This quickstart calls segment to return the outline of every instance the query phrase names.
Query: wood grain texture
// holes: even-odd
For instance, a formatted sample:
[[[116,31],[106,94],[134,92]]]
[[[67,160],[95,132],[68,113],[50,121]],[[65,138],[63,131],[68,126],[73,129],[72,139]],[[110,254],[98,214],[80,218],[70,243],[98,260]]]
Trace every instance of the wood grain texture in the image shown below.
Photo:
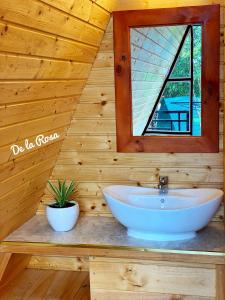
[[[39,118],[61,113],[68,112],[74,109],[76,105],[78,97],[72,96],[69,97],[65,96],[63,97],[43,100],[30,102],[24,102],[26,103],[8,105],[0,106],[0,127],[15,124],[19,122],[23,122],[32,120],[36,118]]]
[[[61,145],[61,141],[57,143],[53,143],[36,151],[31,152],[25,155],[20,157],[16,157],[14,160],[1,165],[0,168],[0,174],[1,172],[0,179],[2,181],[9,180],[9,178],[20,173],[20,174],[30,168],[36,166],[40,163],[46,160],[50,157],[57,155]]]
[[[109,19],[113,0],[106,0],[98,3],[90,0],[81,0],[77,1],[69,0],[64,1],[38,0],[17,0],[13,1],[3,0],[0,4],[0,92],[1,96],[0,103],[0,165],[1,175],[0,182],[1,194],[0,198],[1,216],[1,227],[0,238],[2,238],[32,216],[35,212],[54,164],[71,119],[74,110],[86,81]],[[46,136],[58,133],[59,138],[48,143],[25,151],[15,156],[10,149],[12,143],[21,146],[25,144],[27,139],[34,144],[36,136],[42,134]]]
[[[0,256],[0,283],[2,279],[8,264],[10,259],[12,255],[12,253],[1,253]]]
[[[62,81],[0,81],[0,90],[2,97],[0,103],[0,105],[12,104],[15,103],[19,104],[23,102],[27,102],[36,100],[40,100],[59,97],[66,96],[76,96],[80,94],[84,86],[85,82],[84,80],[66,80]]]
[[[21,80],[36,80],[40,79],[44,80],[49,79],[86,79],[91,68],[91,63],[81,63],[72,61],[60,60],[48,59],[42,58],[42,59],[34,57],[18,55],[14,54],[6,54],[0,53],[0,79],[9,80],[15,80],[19,78]]]
[[[8,257],[9,258],[7,264],[6,264],[1,277],[0,284],[0,295],[1,293],[1,289],[5,287],[10,282],[21,272],[25,269],[28,264],[30,259],[30,255],[22,254],[6,254]]]
[[[8,242],[5,241],[1,242],[0,253],[7,253],[9,252],[35,255],[42,256],[42,255],[70,257],[92,257],[107,257],[111,259],[113,258],[125,260],[129,259],[149,261],[174,262],[172,263],[178,264],[179,262],[184,263],[190,263],[196,266],[200,264],[206,264],[212,266],[216,264],[224,265],[225,261],[224,256],[218,255],[218,253],[201,253],[192,254],[187,252],[188,253],[181,253],[153,251],[142,251],[133,249],[115,249],[102,245],[102,247],[88,246],[83,247],[78,245],[64,245],[48,243],[39,243],[17,242]]]
[[[71,112],[65,112],[67,113],[59,114],[54,114],[47,117],[42,118],[33,120],[31,121],[18,123],[10,126],[6,126],[6,127],[0,129],[0,140],[1,138],[0,146],[5,146],[3,145],[11,144],[10,145],[15,143],[19,140],[24,139],[27,137],[40,134],[45,131],[46,127],[49,130],[54,130],[54,128],[56,133],[58,128],[69,125],[71,117]]]
[[[4,225],[5,222],[10,222],[8,227],[3,229],[1,232],[1,237],[8,233],[12,230],[16,230],[16,225],[20,219],[21,216],[27,216],[26,221],[28,220],[28,216],[30,219],[30,216],[33,212],[36,206],[32,203],[35,202],[42,194],[42,190],[43,186],[40,185],[39,189],[34,193],[34,191],[29,195],[25,197],[26,192],[25,191],[20,189],[21,193],[22,191],[22,196],[17,197],[16,196],[16,200],[18,197],[18,204],[16,208],[17,212],[15,213],[13,210],[12,200],[11,196],[13,195],[9,194],[10,200],[9,206],[10,204],[9,210],[2,218],[1,225]],[[24,224],[22,223],[24,222],[20,221],[20,225]],[[19,212],[20,216],[18,217],[17,215]],[[20,200],[23,196],[23,201]],[[14,200],[16,195],[14,193]]]
[[[65,39],[69,38],[69,39],[93,45],[98,46],[101,39],[103,30],[93,26],[88,22],[75,18],[39,1],[33,0],[29,0],[29,7],[26,0],[17,0],[17,5],[7,0],[2,0],[0,10],[1,19],[6,22],[11,22],[34,29],[46,32],[47,28],[47,35],[51,34],[63,37]],[[24,19],[26,18],[27,23],[24,24]]]
[[[91,295],[93,300],[106,300],[104,299],[111,300],[116,300],[114,299],[121,300],[214,300],[215,298],[216,297],[211,297],[191,296],[183,295],[171,294],[153,293],[143,292],[117,291],[113,290],[95,289],[91,291]]]
[[[223,295],[223,278],[218,270],[218,267],[224,268],[224,265],[217,266],[217,271],[214,264],[209,262],[196,263],[196,258],[188,263],[174,261],[176,255],[173,255],[172,261],[148,260],[143,260],[127,258],[89,257],[90,263],[91,291],[92,299],[99,300],[106,299],[115,299],[124,300],[129,299],[146,300],[150,299],[163,300],[175,299],[184,300],[207,300],[224,299],[221,295]],[[44,256],[33,256],[28,266],[29,270],[21,271],[27,263],[31,256],[24,254],[2,254],[3,262],[2,266],[7,265],[11,258],[16,270],[7,274],[5,284],[1,291],[1,299],[14,299],[15,296],[25,299],[32,297],[39,299],[38,297],[50,297],[50,295],[56,299],[80,299],[77,295],[84,295],[84,289],[86,284],[81,283],[81,278],[86,277],[85,282],[89,285],[89,278],[84,275],[88,272],[68,272],[64,271],[58,272],[52,270],[83,271],[88,270],[88,258]],[[64,286],[58,282],[59,286],[54,287],[55,295],[49,294],[50,287],[46,284],[42,284],[42,279],[46,282],[50,282],[54,285],[55,280],[54,276],[46,277],[45,274],[58,274],[59,278],[64,278],[63,282],[67,281],[69,285],[70,280],[67,276],[69,273],[76,274],[75,282],[83,288],[78,293],[76,288],[76,294],[70,294],[74,289],[70,283],[69,288],[69,292],[64,295]],[[32,287],[32,291],[28,292],[27,280]],[[217,275],[217,286],[215,284],[215,273]],[[63,255],[68,255],[69,247]],[[113,254],[109,252],[105,256],[110,256]],[[41,278],[38,279],[37,274],[41,274]],[[10,263],[7,270],[11,270]],[[221,288],[216,291],[215,286]],[[43,271],[43,269],[49,269],[49,271]],[[37,253],[37,249],[32,251]],[[217,292],[217,298],[214,297]],[[220,298],[218,296],[220,292]]]
[[[101,191],[105,186],[113,184],[124,184],[157,187],[159,174],[169,176],[170,188],[210,187],[223,188],[223,122],[224,82],[223,67],[224,59],[221,55],[220,66],[222,71],[220,77],[220,153],[183,153],[116,153],[116,140],[114,78],[112,19],[111,19],[95,60],[86,85],[81,95],[80,100],[74,111],[72,122],[62,146],[57,162],[51,177],[53,181],[59,177],[68,179],[75,179],[79,185],[79,195],[78,199],[82,212],[91,215],[111,215],[103,198]],[[206,1],[207,3],[197,0],[176,2],[166,1],[152,1],[152,7],[150,1],[118,1],[117,5],[123,9],[136,9],[183,6],[221,3],[221,33],[224,29],[224,9],[222,1]],[[217,221],[224,221],[223,205],[213,220]],[[39,213],[43,213],[43,202],[49,201],[49,195],[47,191],[39,208]],[[223,55],[223,39],[221,39],[221,52]]]
[[[109,167],[78,167],[74,170],[73,166],[62,165],[57,165],[54,169],[52,174],[53,178],[68,178],[69,173],[70,178],[75,180],[85,182],[83,181],[108,182],[121,182],[121,183],[129,181],[136,183],[138,180],[148,182],[153,182],[157,183],[159,175],[160,174],[170,173],[170,182],[173,183],[179,182],[185,184],[185,182],[193,182],[199,183],[203,181],[208,184],[213,183],[220,181],[223,175],[223,169],[219,168],[220,169],[214,168],[211,171],[207,168],[199,168],[196,170],[193,168],[184,168],[180,169],[174,168],[163,168],[159,169],[155,168],[146,168],[136,167],[135,169],[130,167],[115,167],[117,168]]]
[[[76,1],[72,0],[63,1],[59,0],[43,0],[41,1],[45,3],[59,9],[64,12],[68,13],[73,16],[83,20],[86,21],[101,28],[105,29],[106,24],[108,23],[103,16],[107,15],[111,12],[114,7],[114,2],[116,1],[100,0],[95,0],[91,2],[92,1],[86,0],[80,0]],[[101,16],[103,17],[99,17],[99,14],[103,15]],[[92,12],[95,11],[95,13]]]
[[[38,190],[32,190],[32,191],[30,195],[26,196],[26,191],[22,190],[22,196],[18,196],[18,194],[14,194],[13,198],[10,197],[10,207],[8,211],[3,215],[3,218],[1,215],[1,228],[2,228],[1,232],[0,239],[2,239],[18,227],[22,225],[22,224],[30,219],[35,213],[37,209],[39,200],[43,194],[43,189],[44,189],[43,185],[39,185]],[[42,176],[46,183],[48,176]],[[7,195],[4,199],[8,199],[9,195]],[[15,199],[17,200],[16,205],[15,203]],[[3,210],[4,212],[5,207],[4,205]],[[7,226],[4,225],[7,224]]]
[[[27,267],[33,269],[48,269],[55,270],[74,271],[89,271],[89,261],[88,257],[67,257],[47,256],[32,256]]]
[[[14,160],[15,158],[12,152],[10,151],[9,150],[9,145],[4,145],[6,146],[0,147],[0,162],[1,164],[9,162]],[[57,128],[57,132],[59,135],[60,136],[58,140],[56,141],[62,141],[65,135],[65,130],[66,132],[67,127],[60,127],[62,128]],[[16,158],[21,157],[29,153],[33,152],[37,150],[37,148],[31,148],[33,149],[29,149],[26,153],[24,152],[18,154]],[[55,129],[49,131],[43,132],[46,135],[50,135],[55,133]],[[26,137],[29,138],[29,141],[34,143],[36,139],[36,135],[34,136]],[[25,141],[25,139],[21,139],[23,140],[18,140],[17,143],[22,144],[24,145]],[[49,142],[48,146],[49,145],[56,142],[55,141],[54,139],[53,141]],[[46,146],[45,144],[44,147]]]
[[[28,299],[42,300],[46,299],[63,300],[75,299],[78,300],[90,300],[89,276],[87,272],[60,271],[50,270],[43,270],[27,269],[22,272],[12,281],[1,290],[1,300],[14,300],[19,299],[23,300]]]
[[[8,25],[8,23],[0,22],[1,41],[0,46],[0,51],[1,51],[26,55],[38,56],[39,58],[44,57],[70,61],[70,60],[80,62],[93,62],[97,50],[97,46],[88,45],[81,42],[65,39],[52,35],[47,35],[41,32],[28,30],[28,29],[23,27],[19,27],[15,25]]]
[[[155,293],[175,295],[179,295],[194,296],[194,299],[201,297],[215,298],[216,294],[215,281],[216,283],[216,275],[215,267],[211,266],[194,264],[195,265],[186,264],[159,262],[144,262],[142,261],[136,262],[132,260],[128,261],[121,260],[113,261],[107,258],[98,258],[90,261],[90,273],[91,291],[105,290],[106,294],[111,291],[125,291],[136,292]]]
[[[217,265],[216,268],[216,300],[225,300],[225,270],[224,266],[220,265]]]
[[[209,5],[214,3],[224,5],[224,1],[222,0],[218,0],[214,1],[210,0],[192,0],[191,2],[187,0],[160,0],[161,1],[155,0],[150,1],[152,2],[146,1],[131,0],[127,0],[119,1],[121,0],[116,0],[114,10],[124,10],[143,9],[147,9],[160,8],[158,7],[165,8],[175,7],[190,6]]]

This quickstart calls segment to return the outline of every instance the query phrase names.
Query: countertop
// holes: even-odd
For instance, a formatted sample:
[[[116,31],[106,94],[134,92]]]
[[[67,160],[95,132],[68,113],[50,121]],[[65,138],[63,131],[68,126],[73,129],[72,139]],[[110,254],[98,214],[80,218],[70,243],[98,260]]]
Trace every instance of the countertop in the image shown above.
[[[109,217],[100,217],[80,216],[79,220],[74,229],[68,232],[56,232],[51,229],[44,215],[36,215],[31,219],[7,237],[2,243],[10,244],[10,242],[16,243],[39,243],[52,244],[62,246],[68,245],[72,247],[85,247],[89,246],[93,248],[128,249],[126,250],[155,251],[171,253],[189,253],[213,255],[225,256],[225,232],[223,223],[212,222],[209,226],[199,232],[195,238],[188,240],[172,242],[157,242],[138,239],[127,236],[126,229],[113,218]]]

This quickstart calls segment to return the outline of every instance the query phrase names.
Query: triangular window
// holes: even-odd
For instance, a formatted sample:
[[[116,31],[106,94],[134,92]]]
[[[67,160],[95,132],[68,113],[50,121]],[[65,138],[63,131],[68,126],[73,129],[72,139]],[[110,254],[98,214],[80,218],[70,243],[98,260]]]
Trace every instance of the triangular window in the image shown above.
[[[142,135],[175,134],[191,135],[200,136],[201,134],[201,73],[196,72],[195,64],[198,65],[198,70],[201,70],[201,25],[188,25],[185,31],[165,80],[158,96]]]

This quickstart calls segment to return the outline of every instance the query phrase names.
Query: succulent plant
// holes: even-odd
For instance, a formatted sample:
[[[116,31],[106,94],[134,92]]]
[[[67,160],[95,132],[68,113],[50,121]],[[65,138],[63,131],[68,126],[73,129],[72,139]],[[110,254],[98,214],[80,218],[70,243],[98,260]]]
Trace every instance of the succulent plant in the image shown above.
[[[48,181],[48,183],[51,189],[52,193],[54,197],[55,202],[52,206],[60,208],[64,208],[70,206],[70,199],[69,199],[71,195],[77,192],[77,187],[76,189],[74,181],[71,181],[69,185],[66,185],[66,180],[63,181],[59,180],[58,181],[58,186],[55,185],[50,182],[52,181]]]

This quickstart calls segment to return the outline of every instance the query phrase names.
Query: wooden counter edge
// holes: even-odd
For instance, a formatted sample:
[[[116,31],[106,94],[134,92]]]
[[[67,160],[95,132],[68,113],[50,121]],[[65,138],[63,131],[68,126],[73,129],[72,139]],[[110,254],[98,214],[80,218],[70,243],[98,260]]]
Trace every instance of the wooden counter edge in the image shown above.
[[[220,264],[225,265],[225,252],[189,251],[185,250],[153,249],[136,247],[120,246],[99,245],[77,244],[64,244],[66,245],[58,244],[47,243],[37,242],[24,242],[4,241],[0,243],[0,253],[18,253],[38,255],[61,256],[96,256],[122,258],[129,258],[158,260],[171,261],[192,262],[209,263]]]

